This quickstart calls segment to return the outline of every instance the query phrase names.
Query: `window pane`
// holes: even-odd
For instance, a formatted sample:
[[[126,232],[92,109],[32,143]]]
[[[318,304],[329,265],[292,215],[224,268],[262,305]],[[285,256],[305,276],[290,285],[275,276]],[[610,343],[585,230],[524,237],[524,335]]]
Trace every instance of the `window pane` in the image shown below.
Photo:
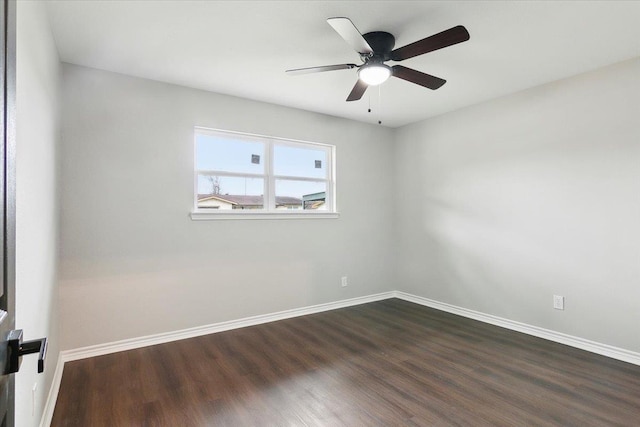
[[[264,209],[264,180],[261,178],[253,178],[220,176],[198,175],[198,199],[197,208],[203,208],[225,210],[238,209]]]
[[[275,144],[274,149],[274,174],[278,176],[306,177],[315,178],[327,178],[327,152],[323,149],[294,147],[286,145]]]
[[[276,209],[319,210],[327,210],[325,201],[326,197],[326,182],[313,182],[290,180],[276,180]]]
[[[264,144],[260,142],[242,140],[233,136],[196,134],[196,168],[199,170],[212,170],[242,173],[250,173],[263,174],[265,159],[264,152]]]

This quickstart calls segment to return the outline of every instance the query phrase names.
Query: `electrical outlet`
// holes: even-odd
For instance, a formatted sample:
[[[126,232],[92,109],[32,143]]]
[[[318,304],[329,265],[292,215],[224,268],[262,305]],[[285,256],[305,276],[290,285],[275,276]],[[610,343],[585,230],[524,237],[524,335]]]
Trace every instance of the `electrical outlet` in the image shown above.
[[[348,285],[348,280],[347,276],[342,276],[341,279],[341,286],[343,287],[347,287]]]
[[[563,296],[555,295],[553,297],[553,308],[556,309],[560,310],[564,310],[564,298]]]

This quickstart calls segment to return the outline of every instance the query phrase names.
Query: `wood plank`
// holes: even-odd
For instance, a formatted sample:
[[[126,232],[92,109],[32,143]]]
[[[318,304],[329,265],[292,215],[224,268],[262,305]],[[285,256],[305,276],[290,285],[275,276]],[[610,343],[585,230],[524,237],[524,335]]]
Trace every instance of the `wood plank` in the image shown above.
[[[541,339],[396,299],[391,299],[342,309],[67,363],[51,426],[235,426],[297,425],[304,426],[405,425],[409,426],[458,425],[491,426],[535,425],[539,426],[570,425],[591,426],[614,425],[636,425],[640,419],[640,367]]]

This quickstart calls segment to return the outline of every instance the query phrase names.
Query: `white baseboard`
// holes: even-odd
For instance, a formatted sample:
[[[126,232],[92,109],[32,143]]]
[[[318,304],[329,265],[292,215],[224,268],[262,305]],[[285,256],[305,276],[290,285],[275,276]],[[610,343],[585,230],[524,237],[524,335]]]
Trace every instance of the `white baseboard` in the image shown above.
[[[41,421],[40,427],[48,427],[51,423],[60,386],[65,362],[71,361],[159,344],[240,328],[301,316],[387,299],[394,297],[394,291],[338,301],[250,317],[164,333],[157,334],[69,350],[65,350],[60,352],[56,369]]]
[[[61,382],[64,365],[64,359],[59,355],[54,374],[52,382],[44,409],[40,424],[40,427],[49,427],[51,423],[60,386]]]
[[[396,298],[505,328],[574,347],[640,366],[640,353],[635,352],[526,324],[414,295],[399,291],[392,291],[383,293],[272,313],[180,330],[74,349],[61,351],[41,422],[39,427],[48,427],[51,422],[57,398],[63,371],[66,362],[159,344],[236,329],[296,317],[358,305],[391,298]]]
[[[301,316],[387,299],[394,296],[394,291],[321,304],[239,319],[175,331],[145,336],[70,350],[61,351],[61,357],[65,362],[103,355],[189,338],[271,322]]]
[[[395,297],[401,299],[436,309],[487,323],[570,346],[640,366],[640,353],[635,352],[592,341],[562,333],[491,315],[457,306],[402,292],[395,291]]]

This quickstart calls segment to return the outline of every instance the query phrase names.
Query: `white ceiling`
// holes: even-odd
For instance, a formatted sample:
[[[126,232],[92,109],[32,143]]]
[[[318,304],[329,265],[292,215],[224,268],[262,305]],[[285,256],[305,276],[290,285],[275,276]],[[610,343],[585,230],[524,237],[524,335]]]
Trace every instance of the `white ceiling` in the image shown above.
[[[541,1],[537,2],[473,1],[104,1],[54,1],[47,3],[53,33],[62,61],[131,75],[373,123],[381,118],[385,126],[396,127],[628,59],[640,56],[640,1]],[[327,17],[348,16],[362,33],[379,30],[393,33],[397,48],[459,24],[467,28],[471,37],[467,42],[404,61],[403,65],[446,79],[447,83],[435,92],[393,77],[380,87],[381,103],[378,88],[370,88],[361,101],[346,103],[345,99],[356,81],[356,69],[294,76],[284,75],[286,69],[343,63],[360,63],[359,57],[326,22]],[[368,114],[369,103],[374,111]]]

